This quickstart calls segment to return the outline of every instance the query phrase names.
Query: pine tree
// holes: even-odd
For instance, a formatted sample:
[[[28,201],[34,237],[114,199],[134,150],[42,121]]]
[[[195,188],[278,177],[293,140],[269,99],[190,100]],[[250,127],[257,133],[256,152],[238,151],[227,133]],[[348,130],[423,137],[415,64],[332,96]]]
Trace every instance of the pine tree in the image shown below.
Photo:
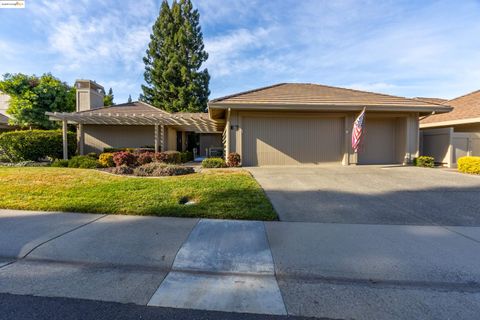
[[[130,93],[127,101],[127,103],[132,103],[132,98]]]
[[[172,112],[185,111],[190,112],[205,111],[207,106],[209,92],[209,83],[210,77],[207,69],[200,70],[203,63],[207,60],[208,56],[204,49],[203,38],[199,21],[199,15],[198,10],[194,10],[190,0],[174,0],[171,7],[166,0],[162,2],[159,16],[154,24],[150,42],[144,58],[145,68],[145,79],[146,85],[142,85],[143,94],[141,100],[149,103],[156,107]]]
[[[104,106],[110,106],[115,104],[114,101],[114,97],[112,88],[110,88],[107,95],[104,96]]]

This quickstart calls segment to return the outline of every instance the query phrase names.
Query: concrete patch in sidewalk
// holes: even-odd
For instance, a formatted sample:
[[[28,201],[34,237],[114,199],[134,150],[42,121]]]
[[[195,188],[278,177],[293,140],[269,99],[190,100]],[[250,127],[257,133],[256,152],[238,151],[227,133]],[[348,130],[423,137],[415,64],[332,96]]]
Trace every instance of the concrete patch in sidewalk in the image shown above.
[[[286,310],[274,275],[263,275],[259,276],[249,275],[242,275],[196,274],[180,272],[171,272],[163,282],[158,290],[147,305],[152,306],[157,306],[235,312],[239,312],[264,314],[286,315]]]
[[[191,233],[188,239],[179,251],[175,259],[172,270],[163,282],[148,304],[156,306],[251,313],[272,314],[286,315],[284,303],[274,275],[274,266],[264,227],[263,222],[212,220],[201,220]]]
[[[173,268],[175,270],[198,270],[212,272],[264,273],[269,274],[274,274],[274,267],[272,258],[265,232],[265,228],[262,222],[252,221],[212,220],[202,219],[197,225],[191,233],[187,241],[182,247],[176,256]]]

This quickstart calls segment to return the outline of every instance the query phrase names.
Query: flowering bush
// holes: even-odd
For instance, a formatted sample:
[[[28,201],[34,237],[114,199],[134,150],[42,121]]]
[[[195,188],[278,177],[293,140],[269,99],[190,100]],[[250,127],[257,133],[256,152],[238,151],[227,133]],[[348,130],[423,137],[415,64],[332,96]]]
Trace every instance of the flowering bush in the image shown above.
[[[114,153],[103,153],[99,155],[99,160],[98,160],[101,166],[106,168],[115,166],[115,162],[113,160]]]
[[[121,151],[122,152],[115,152],[113,156],[113,160],[114,162],[117,167],[124,165],[129,166],[133,166],[135,165],[137,161],[136,157],[133,153]]]

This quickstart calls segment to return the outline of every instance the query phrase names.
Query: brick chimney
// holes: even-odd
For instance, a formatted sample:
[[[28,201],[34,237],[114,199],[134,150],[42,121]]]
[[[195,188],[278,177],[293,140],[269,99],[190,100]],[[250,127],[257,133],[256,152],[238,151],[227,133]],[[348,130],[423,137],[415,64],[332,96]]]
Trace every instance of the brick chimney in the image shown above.
[[[92,110],[100,108],[104,106],[103,100],[105,93],[103,86],[99,85],[95,81],[87,80],[76,80],[75,84],[76,90],[76,112]]]

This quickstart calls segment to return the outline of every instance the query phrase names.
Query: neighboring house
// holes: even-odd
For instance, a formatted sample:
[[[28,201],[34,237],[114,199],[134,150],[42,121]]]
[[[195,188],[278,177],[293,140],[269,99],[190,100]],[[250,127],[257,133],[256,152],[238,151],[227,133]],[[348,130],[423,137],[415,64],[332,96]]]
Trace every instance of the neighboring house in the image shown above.
[[[454,108],[452,112],[444,114],[436,114],[427,116],[420,120],[422,154],[433,156],[436,161],[450,167],[456,166],[457,158],[468,155],[475,156],[480,156],[480,90],[446,101],[442,102]]]
[[[0,133],[3,132],[15,129],[15,127],[9,125],[8,121],[10,117],[8,116],[6,112],[9,106],[9,102],[10,98],[9,96],[0,92]]]
[[[284,83],[211,100],[208,113],[169,113],[140,102],[118,105],[102,109],[90,104],[90,109],[73,113],[49,113],[51,120],[63,121],[65,128],[67,122],[79,125],[80,152],[101,152],[106,147],[140,147],[152,144],[157,150],[184,150],[196,145],[203,155],[207,155],[207,150],[224,148],[225,153],[236,152],[241,154],[243,166],[288,165],[329,163],[356,164],[409,164],[419,153],[419,139],[418,118],[433,113],[443,113],[452,110],[447,106],[394,96],[313,84],[290,84]],[[351,148],[351,130],[355,119],[365,106],[366,112],[364,138],[360,152],[356,155]]]

